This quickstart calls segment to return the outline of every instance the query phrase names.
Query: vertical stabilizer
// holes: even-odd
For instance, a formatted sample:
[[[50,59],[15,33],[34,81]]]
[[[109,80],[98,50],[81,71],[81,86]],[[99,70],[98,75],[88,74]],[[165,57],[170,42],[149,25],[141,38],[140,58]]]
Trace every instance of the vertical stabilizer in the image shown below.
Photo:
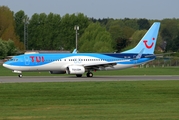
[[[131,49],[127,51],[122,52],[125,53],[138,53],[142,50],[140,49],[144,49],[143,54],[154,54],[154,50],[156,45],[158,33],[159,32],[160,22],[155,22],[150,28],[140,41],[137,45],[137,46],[132,49]]]

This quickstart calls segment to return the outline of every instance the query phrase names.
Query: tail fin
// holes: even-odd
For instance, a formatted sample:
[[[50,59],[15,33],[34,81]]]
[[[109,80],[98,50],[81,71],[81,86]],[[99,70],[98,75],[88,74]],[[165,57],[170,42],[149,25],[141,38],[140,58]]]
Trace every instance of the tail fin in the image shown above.
[[[160,25],[160,22],[155,22],[150,28],[140,41],[137,45],[137,46],[132,49],[122,52],[125,53],[138,53],[142,50],[140,49],[144,49],[143,54],[153,54],[154,52],[154,51],[156,44],[158,33]]]

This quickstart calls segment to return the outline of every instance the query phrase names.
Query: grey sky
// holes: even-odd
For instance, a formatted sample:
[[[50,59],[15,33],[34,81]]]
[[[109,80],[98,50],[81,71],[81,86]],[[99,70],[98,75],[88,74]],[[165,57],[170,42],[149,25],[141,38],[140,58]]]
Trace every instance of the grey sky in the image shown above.
[[[71,14],[76,13],[84,13],[86,16],[96,18],[110,18],[119,19],[127,17],[128,18],[141,18],[154,19],[175,18],[179,18],[179,0],[0,0],[0,6],[4,5],[9,7],[12,11],[17,12],[22,9],[30,18],[34,13],[44,13],[49,14],[50,12],[54,13],[59,14],[62,16],[66,14],[67,13]]]

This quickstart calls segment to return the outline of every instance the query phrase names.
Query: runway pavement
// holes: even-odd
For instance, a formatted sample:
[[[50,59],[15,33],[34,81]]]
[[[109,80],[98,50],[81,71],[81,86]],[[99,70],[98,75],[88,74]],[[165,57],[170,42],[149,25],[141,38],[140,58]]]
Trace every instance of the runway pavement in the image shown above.
[[[20,77],[14,76],[0,77],[0,83],[13,83],[30,82],[77,82],[94,81],[126,81],[144,81],[161,80],[179,80],[179,76],[165,75],[152,76],[146,75],[148,76],[142,75],[138,75],[136,76],[96,76],[91,78],[83,77],[79,78],[75,76],[23,76],[23,78],[18,78]]]

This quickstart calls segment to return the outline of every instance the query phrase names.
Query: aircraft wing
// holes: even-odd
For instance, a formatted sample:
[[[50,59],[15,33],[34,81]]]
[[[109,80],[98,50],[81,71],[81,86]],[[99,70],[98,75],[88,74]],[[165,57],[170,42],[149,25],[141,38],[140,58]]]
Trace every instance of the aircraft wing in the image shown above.
[[[118,63],[115,62],[110,62],[106,63],[101,63],[91,64],[87,64],[83,66],[87,69],[96,69],[108,67],[112,67]]]

